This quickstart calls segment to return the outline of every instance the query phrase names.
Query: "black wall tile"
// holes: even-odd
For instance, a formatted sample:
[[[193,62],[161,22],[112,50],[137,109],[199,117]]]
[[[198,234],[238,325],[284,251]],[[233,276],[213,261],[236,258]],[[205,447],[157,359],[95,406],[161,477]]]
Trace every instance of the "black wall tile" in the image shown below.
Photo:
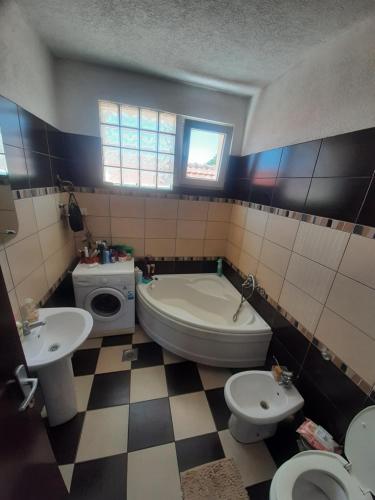
[[[314,177],[321,177],[346,176],[350,177],[371,176],[375,169],[375,128],[358,131],[326,138],[323,140],[314,174]]]
[[[318,156],[320,146],[322,141],[320,140],[316,140],[298,144],[285,147],[283,149],[278,175],[280,177],[312,177]]]
[[[369,178],[347,178],[313,178],[311,184],[306,203],[305,212],[311,214],[352,222],[355,222],[358,216],[360,208],[370,182]]]
[[[42,120],[25,110],[19,107],[18,106],[19,113],[21,130],[23,143],[23,147],[28,150],[41,153],[48,154],[48,144],[47,140],[46,123]]]
[[[25,150],[26,163],[29,176],[30,186],[32,188],[54,186],[51,171],[50,158],[48,155],[41,154],[36,152],[30,151]]]
[[[310,343],[296,328],[283,317],[280,315],[279,323],[272,328],[275,336],[280,343],[284,345],[289,352],[300,365],[302,365],[308,351]]]
[[[65,158],[67,154],[66,134],[62,132],[48,124],[46,126],[48,142],[49,151],[50,155],[61,158]]]
[[[277,178],[263,178],[261,179],[253,179],[250,189],[249,201],[255,203],[267,205],[271,205],[276,179]]]
[[[23,147],[20,128],[17,105],[7,99],[0,96],[0,128],[2,136],[3,143],[6,144],[22,148]]]
[[[248,178],[241,178],[236,180],[234,187],[234,192],[229,196],[228,197],[237,199],[243,201],[249,201],[250,191],[250,182]]]
[[[266,362],[265,364],[267,369],[271,369],[271,368],[275,363],[275,357],[279,364],[288,368],[288,370],[292,371],[294,375],[294,381],[298,377],[301,367],[300,363],[295,359],[284,345],[279,341],[275,335],[273,335],[271,341],[267,355]]]
[[[273,149],[261,152],[251,155],[249,162],[249,167],[251,171],[251,176],[253,179],[258,178],[273,178],[277,176],[279,166],[282,152],[282,147]]]
[[[302,212],[304,211],[305,204],[311,180],[310,178],[277,178],[276,181],[272,201],[272,206],[280,208]]]
[[[365,225],[375,227],[375,178],[373,178],[370,187],[368,191],[363,205],[360,211],[359,217],[357,222],[362,225]]]
[[[9,176],[10,185],[12,190],[19,189],[26,189],[30,188],[28,172],[27,171],[25,156],[24,151],[22,148],[15,147],[7,145],[4,145],[4,148]]]

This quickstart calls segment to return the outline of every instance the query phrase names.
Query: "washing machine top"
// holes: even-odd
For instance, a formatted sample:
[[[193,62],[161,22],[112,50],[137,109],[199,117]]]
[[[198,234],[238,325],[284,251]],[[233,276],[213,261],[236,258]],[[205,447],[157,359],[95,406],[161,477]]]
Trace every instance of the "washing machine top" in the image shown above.
[[[352,473],[359,481],[363,487],[375,492],[375,477],[374,473],[375,467],[375,406],[369,406],[356,415],[351,422],[347,431],[346,435],[344,448],[346,457],[350,461],[352,469]]]
[[[108,264],[99,264],[94,266],[89,264],[83,264],[79,263],[76,267],[73,272],[73,277],[84,276],[102,276],[123,275],[134,274],[134,259],[124,262],[119,262]]]

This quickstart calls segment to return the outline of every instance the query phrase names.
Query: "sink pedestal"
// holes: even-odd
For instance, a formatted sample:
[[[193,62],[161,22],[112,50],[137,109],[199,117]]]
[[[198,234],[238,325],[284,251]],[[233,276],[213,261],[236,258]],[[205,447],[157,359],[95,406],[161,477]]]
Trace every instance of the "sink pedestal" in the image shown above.
[[[49,422],[50,426],[56,426],[65,423],[74,417],[77,413],[77,407],[72,364],[70,355],[64,358],[42,368],[37,369],[37,373],[43,394]]]

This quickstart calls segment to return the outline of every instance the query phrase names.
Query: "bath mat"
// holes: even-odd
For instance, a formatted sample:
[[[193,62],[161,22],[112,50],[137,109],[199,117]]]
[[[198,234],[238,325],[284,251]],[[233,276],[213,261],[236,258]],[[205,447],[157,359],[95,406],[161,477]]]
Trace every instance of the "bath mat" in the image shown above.
[[[232,458],[226,458],[217,461],[202,465],[181,473],[181,484],[184,500],[250,500],[243,485],[239,470],[237,466]]]

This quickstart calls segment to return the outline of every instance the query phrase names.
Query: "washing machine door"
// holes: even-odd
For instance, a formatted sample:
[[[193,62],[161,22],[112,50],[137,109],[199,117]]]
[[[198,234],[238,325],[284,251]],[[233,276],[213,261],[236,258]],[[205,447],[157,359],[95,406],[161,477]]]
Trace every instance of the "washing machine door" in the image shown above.
[[[90,312],[94,319],[95,320],[103,322],[112,322],[125,314],[127,302],[125,295],[118,290],[111,288],[99,288],[92,291],[86,296],[85,303],[85,309]]]

